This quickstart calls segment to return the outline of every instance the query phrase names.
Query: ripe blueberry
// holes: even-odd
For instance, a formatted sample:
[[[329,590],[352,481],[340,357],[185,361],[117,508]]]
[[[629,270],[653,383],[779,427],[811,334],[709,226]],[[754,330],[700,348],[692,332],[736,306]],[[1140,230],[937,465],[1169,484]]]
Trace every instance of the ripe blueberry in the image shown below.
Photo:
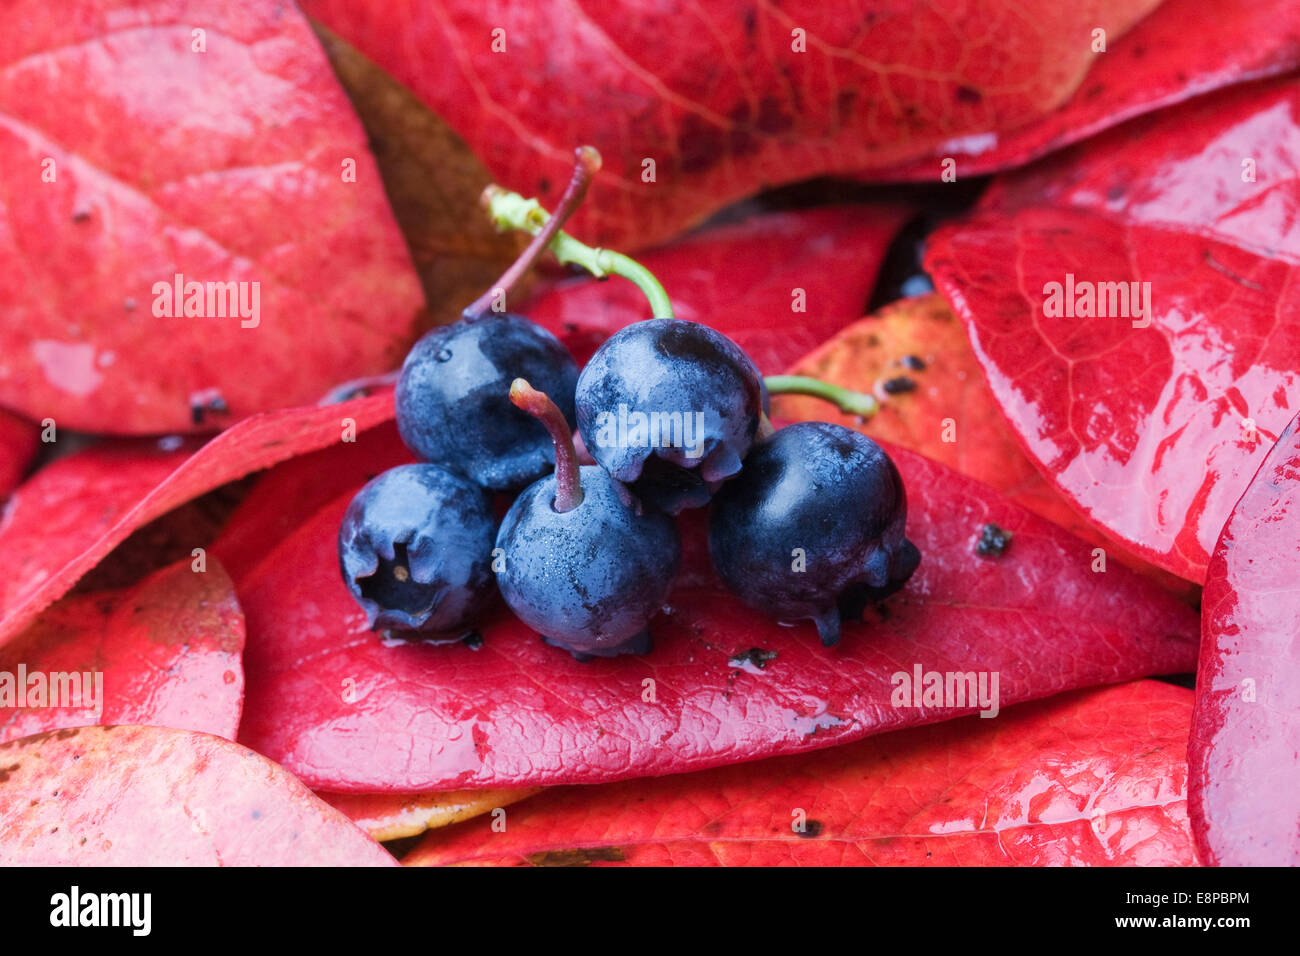
[[[403,441],[418,457],[458,472],[491,490],[516,490],[549,472],[554,463],[553,444],[541,424],[511,404],[507,393],[514,378],[524,376],[554,397],[569,423],[574,421],[573,397],[578,376],[577,365],[562,344],[551,333],[524,318],[508,313],[491,313],[430,330],[411,350],[402,368],[395,395],[396,419]]]
[[[616,479],[631,485],[638,497],[670,513],[706,502],[720,482],[736,474],[756,435],[768,399],[761,376],[748,356],[725,335],[698,323],[669,319],[655,319],[634,323],[617,332],[598,349],[578,378],[576,405],[578,425],[590,455]]]
[[[367,483],[350,502],[340,526],[338,548],[341,571],[349,591],[365,611],[372,631],[386,628],[434,633],[453,631],[466,625],[491,595],[491,565],[494,522],[486,493],[476,485],[433,464],[419,464],[394,467]]]
[[[648,653],[651,643],[647,623],[664,601],[680,562],[680,543],[674,521],[663,514],[641,510],[626,488],[598,466],[578,467],[566,424],[547,398],[523,382],[515,383],[511,398],[541,417],[556,438],[557,456],[556,474],[541,479],[522,492],[504,518],[496,540],[503,566],[498,572],[498,584],[506,604],[550,644],[569,650],[577,660],[628,653]]]
[[[835,424],[808,422],[782,428],[753,448],[740,475],[723,486],[713,501],[709,524],[709,546],[714,567],[727,587],[749,604],[784,620],[813,619],[823,644],[830,647],[839,641],[841,619],[857,619],[868,602],[881,600],[903,586],[919,564],[920,552],[905,538],[906,498],[902,480],[892,461],[876,443],[856,432]]]
[[[461,321],[432,330],[417,343],[406,358],[398,380],[395,397],[397,424],[404,442],[419,458],[452,469],[491,490],[517,490],[547,473],[554,462],[553,446],[543,426],[508,401],[510,382],[523,375],[552,395],[572,428],[574,420],[573,396],[578,373],[576,364],[562,344],[550,332],[519,316],[497,311],[501,303],[559,232],[562,225],[581,203],[592,178],[600,168],[600,155],[589,146],[576,150],[574,172],[556,210],[539,229],[529,245],[491,288],[464,310]],[[484,196],[490,207],[492,195],[501,191],[490,186]]]

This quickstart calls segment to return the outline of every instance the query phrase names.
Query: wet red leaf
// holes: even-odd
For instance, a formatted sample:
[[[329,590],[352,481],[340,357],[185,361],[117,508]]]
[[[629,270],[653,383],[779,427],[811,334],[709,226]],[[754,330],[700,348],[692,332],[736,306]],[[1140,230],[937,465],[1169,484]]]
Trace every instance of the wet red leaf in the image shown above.
[[[51,674],[79,675],[78,704],[89,690],[99,712],[82,707],[55,707],[47,696],[39,706],[16,707],[13,699],[0,706],[0,742],[58,729],[96,724],[140,724],[198,731],[235,739],[244,694],[241,655],[244,639],[244,623],[231,580],[215,558],[198,574],[188,560],[157,571],[137,586],[125,590],[73,595],[53,605],[0,653],[0,674],[14,675],[16,695],[21,667],[28,676],[39,671],[52,683]],[[96,690],[90,674],[101,674]]]
[[[342,794],[321,792],[316,795],[341,812],[376,840],[388,841],[418,835],[426,830],[440,828],[485,814],[525,799],[538,791],[534,789],[480,790],[451,791],[411,794]]]
[[[8,311],[0,332],[0,401],[36,419],[53,416],[60,427],[119,434],[212,429],[257,412],[309,402],[337,381],[393,367],[413,337],[422,293],[360,126],[306,20],[292,5],[161,0],[148,4],[86,0],[53,6],[37,0],[23,0],[5,9],[11,25],[0,40],[0,293]],[[158,317],[156,283],[170,286],[178,273],[187,282],[242,282],[250,317],[204,310],[204,317]],[[216,389],[230,413],[192,423],[191,397]],[[196,28],[204,31],[204,51],[194,52]],[[259,298],[257,316],[250,315],[255,282]]]
[[[875,179],[933,180],[939,177],[939,162],[947,156],[955,160],[958,177],[986,174],[1021,164],[1141,114],[1179,102],[1214,89],[1287,72],[1300,64],[1300,7],[1291,0],[1263,0],[1225,4],[1216,0],[1166,0],[1117,41],[1110,36],[1106,53],[1098,57],[1083,82],[1062,108],[1012,131],[987,128],[984,133],[966,134],[943,145],[933,157],[874,172]]]
[[[1183,688],[1146,681],[1018,706],[992,721],[969,717],[935,726],[909,729],[814,754],[602,787],[552,790],[508,811],[505,831],[496,833],[484,819],[430,835],[402,861],[408,865],[709,865],[713,866],[838,865],[984,866],[993,865],[1196,865],[1187,818],[1185,746],[1192,694]]]
[[[0,502],[20,483],[35,456],[39,443],[39,430],[36,425],[0,409]]]
[[[215,736],[155,727],[116,726],[64,730],[0,744],[0,816],[7,838],[0,842],[0,864],[35,866],[166,866],[189,865],[262,866],[381,866],[395,863],[389,854],[339,813],[324,803],[282,768],[236,744]]]
[[[377,5],[356,0],[307,0],[304,9],[411,88],[466,140],[500,183],[553,202],[568,179],[574,143],[592,143],[604,153],[605,166],[574,229],[586,241],[618,247],[645,246],[668,239],[727,204],[766,187],[833,173],[853,173],[925,156],[953,137],[1019,127],[1052,111],[1070,96],[1093,63],[1089,31],[1100,26],[1116,39],[1159,0],[1100,0],[1035,6],[1032,17],[1004,0],[976,0],[956,9],[891,0],[856,15],[809,0],[775,6],[744,0],[707,4],[668,3],[649,13],[638,0],[578,4],[569,0],[486,6],[474,0],[448,0],[434,6],[410,0]],[[646,181],[646,159],[655,161],[654,181]],[[430,49],[455,53],[430,57]]]
[[[1300,511],[1300,421],[1293,419],[1241,498],[1223,530],[1209,568],[1203,601],[1202,640],[1195,711],[1189,748],[1192,824],[1202,858],[1215,864],[1289,866],[1300,865],[1300,798],[1295,785],[1300,773],[1300,545],[1295,517]]]
[[[743,221],[701,231],[639,256],[638,260],[660,279],[672,299],[677,317],[706,323],[739,343],[765,374],[780,374],[793,361],[860,316],[870,296],[883,255],[906,213],[903,206],[866,205],[754,215]],[[632,322],[650,317],[645,297],[628,281],[573,279],[549,284],[522,312],[558,335],[582,365],[608,336]]]
[[[101,444],[44,467],[14,493],[0,516],[0,645],[9,641],[48,605],[62,596],[131,532],[182,503],[227,482],[299,454],[340,442],[349,419],[359,432],[393,416],[391,391],[335,405],[295,408],[261,414],[238,424],[200,447],[197,439],[135,440]]]
[[[969,219],[943,228],[931,238],[926,264],[964,322],[995,396],[1029,453],[1046,475],[1086,516],[1153,563],[1200,583],[1219,529],[1265,453],[1295,411],[1291,398],[1300,386],[1300,315],[1295,308],[1293,257],[1300,246],[1287,208],[1298,181],[1289,157],[1300,145],[1300,89],[1290,83],[1243,87],[1126,125],[1017,177],[999,181]],[[1150,282],[1150,326],[1136,329],[1117,298],[1108,318],[1046,317],[1048,282],[1088,284]],[[1252,168],[1257,181],[1242,181]]]
[[[1002,704],[1089,685],[1192,669],[1196,650],[1195,613],[1142,578],[1114,564],[1103,576],[1092,573],[1089,546],[986,488],[907,451],[895,451],[912,502],[907,530],[925,557],[910,586],[867,623],[849,626],[839,649],[823,649],[811,627],[789,628],[743,607],[712,582],[696,529],[689,526],[683,575],[655,629],[657,645],[651,656],[580,664],[540,640],[501,606],[481,622],[482,648],[385,641],[366,630],[363,617],[338,578],[336,528],[351,491],[297,524],[238,585],[248,624],[246,707],[239,739],[279,761],[316,788],[347,792],[404,791],[605,781],[682,771],[842,743],[878,731],[955,716],[977,708],[891,708],[891,675],[900,670],[998,671]],[[1012,532],[1014,542],[1001,558],[977,557],[973,545],[988,521]],[[755,646],[777,653],[762,669],[736,658]],[[656,681],[656,701],[643,700],[646,678]]]
[[[780,396],[773,399],[773,414],[787,420],[832,420],[868,435],[909,448],[995,488],[1022,505],[1106,551],[1108,559],[1116,559],[1190,599],[1196,596],[1197,587],[1130,554],[1122,543],[1104,534],[1077,514],[1071,504],[1041,474],[1023,452],[989,388],[963,328],[942,296],[933,294],[897,301],[847,328],[799,361],[790,371],[877,395],[881,409],[867,421],[841,413],[823,400],[801,396]]]

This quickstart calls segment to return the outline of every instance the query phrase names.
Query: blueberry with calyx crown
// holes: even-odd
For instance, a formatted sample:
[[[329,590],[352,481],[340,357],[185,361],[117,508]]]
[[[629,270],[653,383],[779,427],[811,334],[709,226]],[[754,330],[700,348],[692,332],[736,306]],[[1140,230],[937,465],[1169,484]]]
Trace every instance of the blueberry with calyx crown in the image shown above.
[[[578,378],[576,404],[578,426],[592,458],[646,501],[670,513],[706,503],[718,484],[737,473],[758,432],[765,410],[766,394],[761,376],[749,357],[731,339],[702,324],[674,319],[654,319],[637,322],[618,331],[598,349]]]
[[[365,612],[372,630],[418,631],[424,634],[451,633],[447,640],[458,640],[463,629],[490,598],[492,587],[491,562],[494,522],[487,495],[477,486],[437,465],[417,464],[392,467],[365,485],[350,502],[340,526],[338,544],[340,567],[346,586]]]

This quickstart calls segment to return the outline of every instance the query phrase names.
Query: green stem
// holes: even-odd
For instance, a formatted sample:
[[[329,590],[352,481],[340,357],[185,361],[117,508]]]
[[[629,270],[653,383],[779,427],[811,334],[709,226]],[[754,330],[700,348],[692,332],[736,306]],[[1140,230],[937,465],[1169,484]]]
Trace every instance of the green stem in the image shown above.
[[[649,270],[625,255],[610,250],[589,247],[560,230],[550,242],[549,248],[561,264],[576,264],[601,280],[615,274],[627,279],[637,286],[650,302],[653,318],[674,318],[671,303],[662,285]],[[524,199],[520,194],[490,186],[484,197],[492,221],[499,230],[513,229],[527,232],[535,236],[543,230],[551,217],[535,199]]]
[[[797,394],[817,397],[836,405],[843,413],[857,415],[864,418],[872,416],[878,409],[878,404],[875,398],[871,395],[850,390],[812,377],[787,375],[766,376],[764,380],[770,395]]]

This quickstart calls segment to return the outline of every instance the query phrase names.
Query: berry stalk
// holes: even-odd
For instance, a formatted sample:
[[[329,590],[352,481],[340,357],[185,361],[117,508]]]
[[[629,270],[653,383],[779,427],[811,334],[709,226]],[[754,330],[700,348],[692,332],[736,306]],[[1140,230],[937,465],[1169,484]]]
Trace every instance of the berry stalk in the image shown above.
[[[556,495],[552,505],[556,513],[564,513],[572,510],[582,503],[584,497],[580,482],[579,464],[571,432],[563,414],[547,394],[533,388],[529,382],[522,378],[516,378],[512,383],[509,394],[511,402],[517,407],[539,420],[551,436],[555,447],[555,461]]]
[[[592,179],[601,167],[602,161],[599,152],[592,147],[584,146],[575,150],[575,168],[554,215],[547,218],[533,234],[535,238],[493,286],[466,308],[462,314],[467,320],[475,320],[487,314],[498,296],[503,298],[508,295],[560,232],[561,227],[572,215],[584,199]],[[483,202],[490,207],[499,187],[490,186],[484,191]]]
[[[873,396],[848,389],[808,376],[779,375],[765,377],[764,382],[771,395],[798,394],[820,398],[837,406],[841,412],[867,418],[875,414],[878,409],[878,403]]]
[[[613,275],[621,276],[636,285],[647,298],[654,318],[674,318],[671,302],[662,285],[650,271],[626,255],[611,250],[587,246],[558,228],[551,229],[560,215],[550,216],[535,199],[524,199],[520,194],[490,185],[483,195],[492,222],[501,230],[513,229],[532,233],[536,238],[534,244],[550,229],[547,241],[552,252],[561,264],[576,264],[601,280]]]

